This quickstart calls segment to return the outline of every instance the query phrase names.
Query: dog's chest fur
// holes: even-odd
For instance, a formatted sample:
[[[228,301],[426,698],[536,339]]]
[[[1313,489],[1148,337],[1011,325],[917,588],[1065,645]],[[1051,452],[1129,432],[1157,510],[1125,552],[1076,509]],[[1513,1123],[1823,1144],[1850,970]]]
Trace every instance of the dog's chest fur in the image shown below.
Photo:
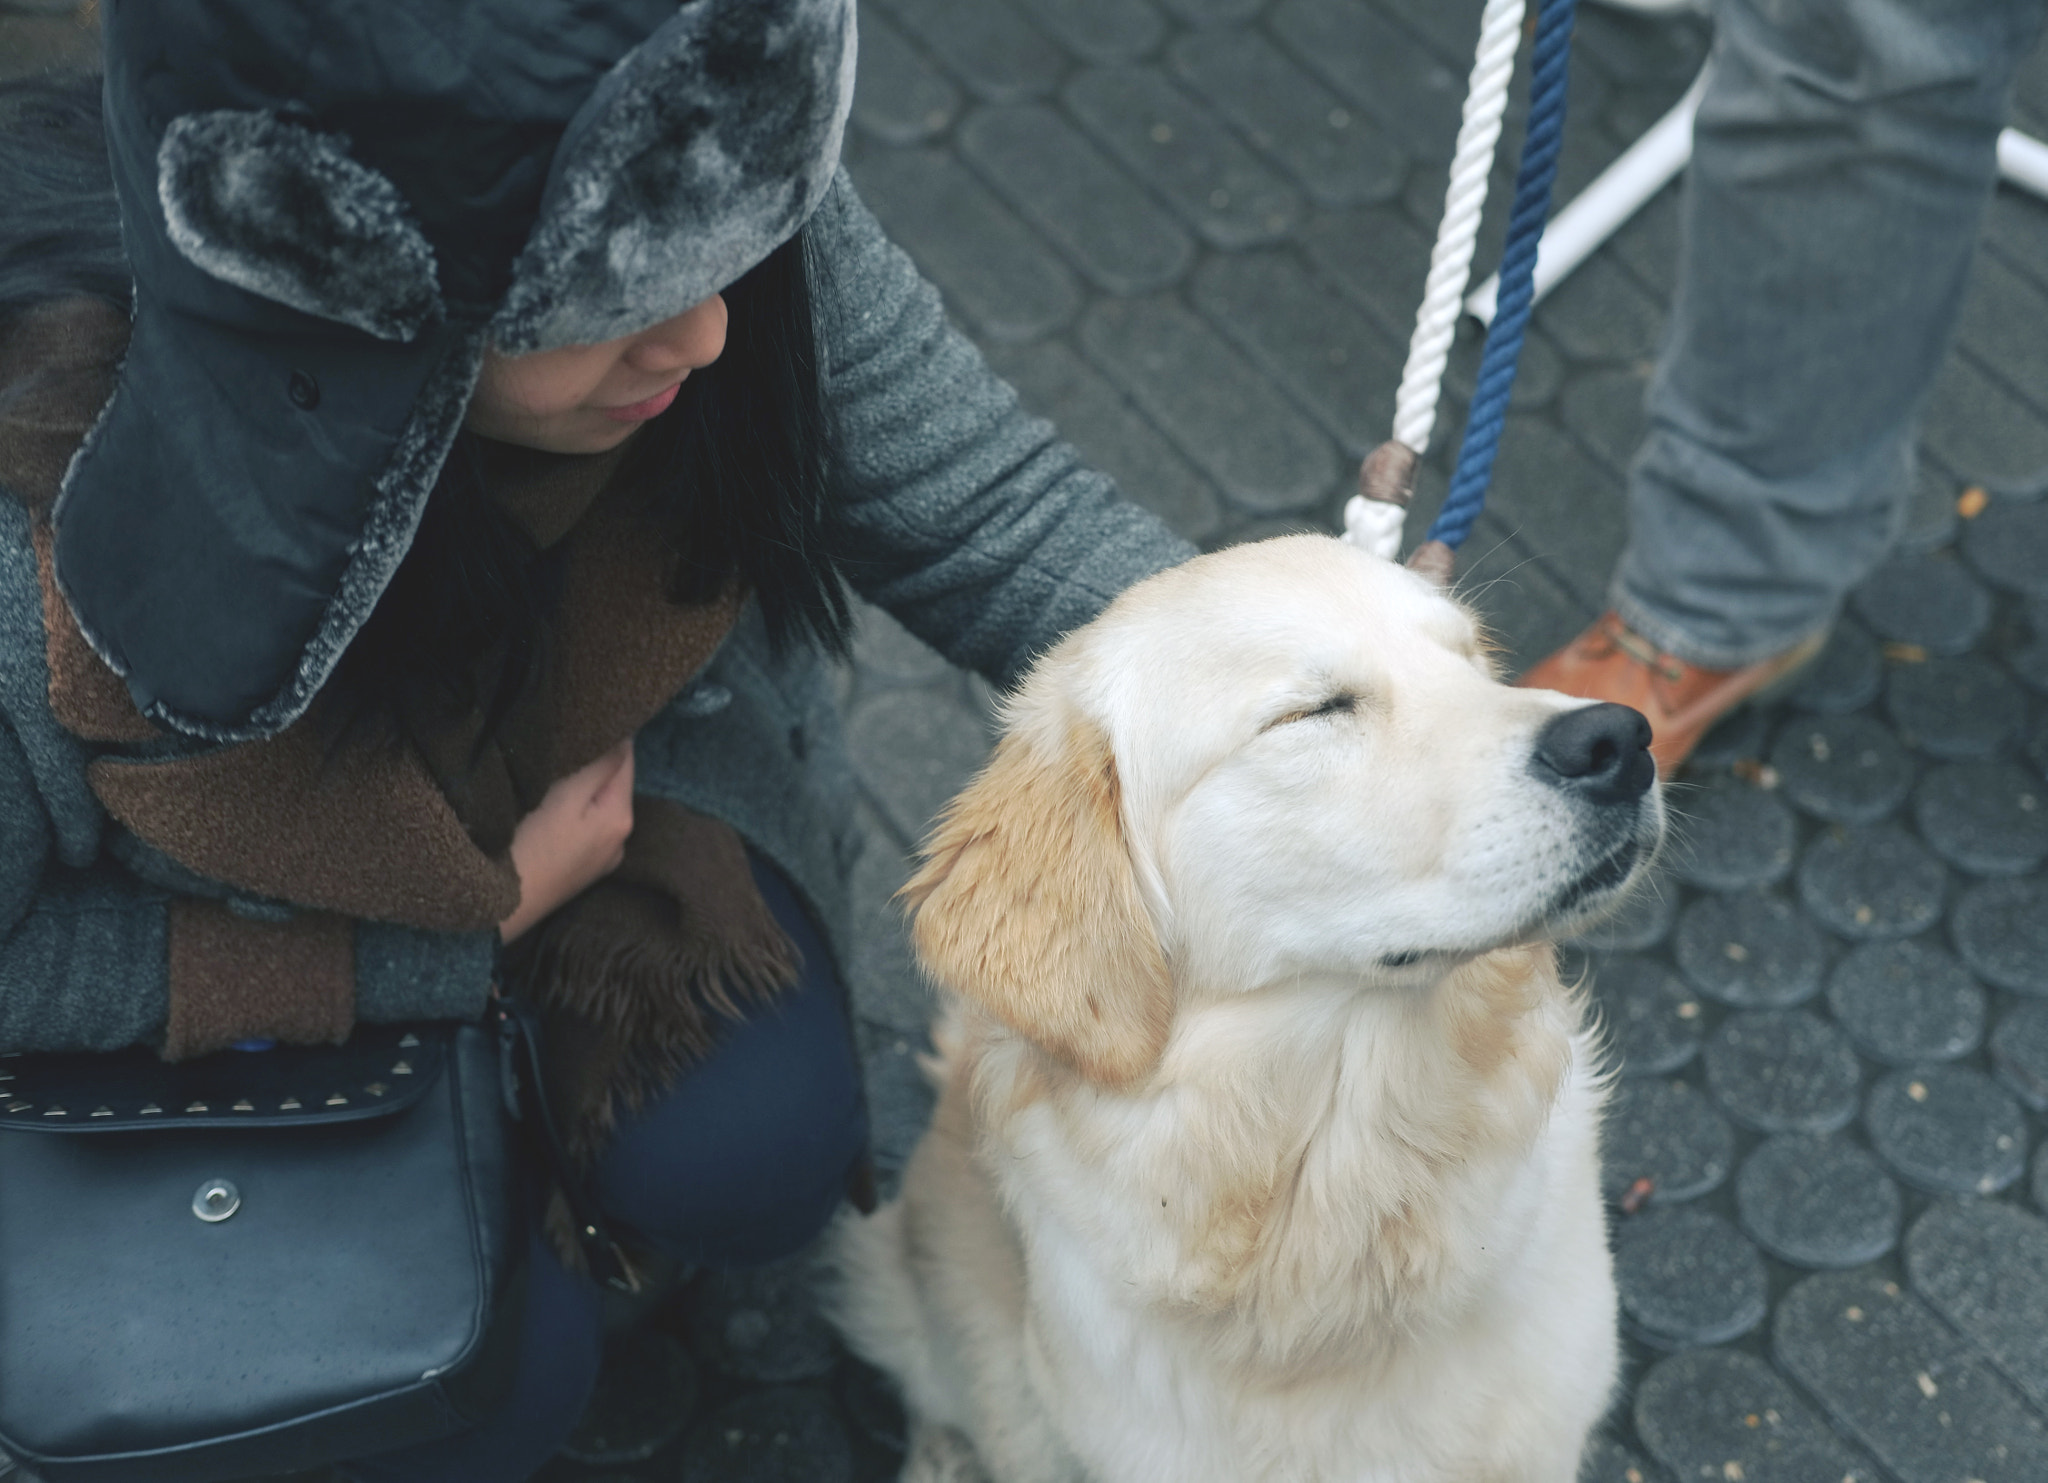
[[[1286,1428],[1299,1431],[1317,1393],[1352,1411],[1366,1381],[1384,1390],[1394,1375],[1426,1381],[1429,1352],[1442,1349],[1522,1258],[1523,1243],[1555,1181],[1539,1139],[1570,1075],[1579,1007],[1557,984],[1548,949],[1506,952],[1464,967],[1433,988],[1399,995],[1313,985],[1185,1010],[1158,1076],[1143,1096],[1116,1095],[1047,1074],[1029,1047],[997,1034],[974,1060],[973,1088],[984,1131],[982,1163],[1022,1228],[1044,1382],[1085,1413],[1098,1377],[1133,1378],[1189,1424],[1183,1443],[1212,1428],[1260,1432],[1259,1396],[1285,1397]],[[1130,1443],[1128,1412],[1108,1428]]]

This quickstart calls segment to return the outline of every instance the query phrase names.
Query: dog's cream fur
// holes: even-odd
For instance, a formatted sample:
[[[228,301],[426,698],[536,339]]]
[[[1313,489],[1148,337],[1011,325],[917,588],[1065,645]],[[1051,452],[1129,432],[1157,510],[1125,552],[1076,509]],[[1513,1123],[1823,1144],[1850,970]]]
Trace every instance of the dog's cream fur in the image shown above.
[[[1535,732],[1574,700],[1500,685],[1467,613],[1416,576],[1330,539],[1295,536],[1209,555],[1141,584],[1045,658],[1010,702],[995,759],[943,818],[908,895],[921,959],[953,996],[936,1032],[939,1107],[893,1205],[839,1230],[837,1316],[852,1345],[898,1379],[914,1424],[905,1480],[1075,1483],[1569,1483],[1616,1375],[1615,1304],[1597,1179],[1597,1124],[1604,1093],[1579,998],[1559,984],[1547,935],[1611,902],[1654,849],[1662,819],[1654,789],[1635,805],[1592,805],[1531,771]]]

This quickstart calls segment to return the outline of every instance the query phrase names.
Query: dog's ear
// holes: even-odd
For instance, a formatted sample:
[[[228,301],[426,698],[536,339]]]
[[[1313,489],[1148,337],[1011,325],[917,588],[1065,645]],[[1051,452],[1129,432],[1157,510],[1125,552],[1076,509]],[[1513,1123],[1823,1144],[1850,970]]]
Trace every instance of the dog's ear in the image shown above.
[[[926,845],[924,866],[900,893],[914,911],[913,939],[926,969],[943,985],[985,1008],[1014,1030],[1099,1083],[1127,1085],[1147,1076],[1165,1049],[1173,996],[1163,950],[1141,902],[1121,823],[1119,778],[1108,740],[1096,727],[1075,719],[1062,728],[1007,735],[987,767],[951,805]]]

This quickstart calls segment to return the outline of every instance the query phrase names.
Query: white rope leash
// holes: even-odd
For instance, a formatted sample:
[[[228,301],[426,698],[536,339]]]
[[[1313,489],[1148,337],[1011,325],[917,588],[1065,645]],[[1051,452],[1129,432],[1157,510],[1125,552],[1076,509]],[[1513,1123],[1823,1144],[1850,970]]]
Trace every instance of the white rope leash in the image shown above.
[[[1399,484],[1412,480],[1413,462],[1426,450],[1434,425],[1444,376],[1466,288],[1522,34],[1525,0],[1489,0],[1482,15],[1478,49],[1473,66],[1445,198],[1445,208],[1396,401],[1393,437],[1410,454]],[[1391,486],[1372,491],[1379,497],[1353,496],[1344,508],[1345,539],[1390,560],[1398,557],[1406,499],[1390,500]],[[1361,473],[1361,485],[1374,484],[1372,459]]]

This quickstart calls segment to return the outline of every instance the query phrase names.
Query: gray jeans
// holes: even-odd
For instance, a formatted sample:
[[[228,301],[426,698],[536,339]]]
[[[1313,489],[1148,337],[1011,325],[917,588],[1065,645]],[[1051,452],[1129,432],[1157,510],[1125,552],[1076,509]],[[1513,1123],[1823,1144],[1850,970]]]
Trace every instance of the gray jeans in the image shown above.
[[[1614,580],[1614,601],[1626,623],[1667,651],[1710,668],[1734,667],[1781,651],[1831,622],[1845,594],[1881,561],[1898,533],[1914,480],[1918,418],[1951,336],[1996,173],[1995,150],[2017,65],[2039,31],[2048,0],[1717,0],[1713,74],[1696,122],[1694,154],[1686,176],[1679,283],[1670,329],[1648,397],[1649,432],[1630,472],[1630,538]]]

